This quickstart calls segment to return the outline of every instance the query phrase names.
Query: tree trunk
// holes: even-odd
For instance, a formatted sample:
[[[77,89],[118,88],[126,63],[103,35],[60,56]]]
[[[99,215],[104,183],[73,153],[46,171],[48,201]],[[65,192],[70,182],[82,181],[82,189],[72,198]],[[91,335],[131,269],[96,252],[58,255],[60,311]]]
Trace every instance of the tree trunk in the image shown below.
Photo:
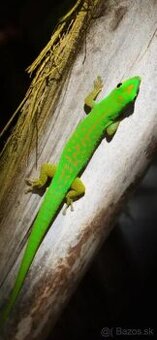
[[[46,122],[40,133],[38,165],[44,162],[57,162],[61,151],[66,141],[77,124],[84,116],[83,109],[84,99],[90,90],[95,78],[100,75],[104,81],[104,89],[98,99],[103,97],[118,83],[137,74],[142,77],[140,92],[135,105],[134,113],[122,121],[116,134],[110,143],[104,139],[99,146],[81,177],[86,186],[86,195],[74,204],[74,213],[69,210],[64,217],[61,210],[53,223],[43,241],[37,253],[16,304],[7,323],[2,339],[45,339],[71,295],[94,256],[112,229],[116,218],[122,207],[150,164],[157,146],[157,108],[156,99],[157,77],[156,62],[157,48],[156,39],[157,1],[143,0],[109,0],[100,2],[100,13],[91,22],[90,28],[86,34],[86,43],[82,41],[70,74],[60,92],[57,106],[52,116],[51,96],[47,92],[49,106],[45,98],[42,109],[46,117]],[[35,177],[37,173],[35,169],[35,150],[31,155],[27,167],[22,153],[15,174],[13,170],[15,163],[7,171],[6,176],[8,183],[2,197],[1,212],[2,219],[0,245],[0,274],[1,283],[0,296],[2,305],[13,286],[31,226],[43,198],[32,193],[25,195],[25,177]]]

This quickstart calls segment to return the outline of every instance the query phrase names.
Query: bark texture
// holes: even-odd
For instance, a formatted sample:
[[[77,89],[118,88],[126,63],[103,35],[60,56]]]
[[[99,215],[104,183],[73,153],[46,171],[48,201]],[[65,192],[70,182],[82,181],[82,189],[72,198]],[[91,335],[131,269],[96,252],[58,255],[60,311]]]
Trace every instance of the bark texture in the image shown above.
[[[22,340],[31,339],[45,339],[49,331],[55,323],[63,307],[71,295],[95,254],[112,229],[115,219],[129,195],[136,186],[150,164],[157,147],[157,103],[156,99],[157,79],[157,63],[156,59],[157,51],[156,37],[157,33],[157,1],[139,0],[110,0],[101,2],[100,13],[93,21],[86,35],[86,45],[82,42],[71,72],[67,82],[63,86],[55,112],[51,115],[52,106],[48,106],[49,114],[43,130],[40,136],[38,164],[48,161],[57,162],[61,151],[67,139],[77,124],[83,117],[83,101],[89,91],[96,76],[100,75],[104,81],[104,89],[100,95],[100,99],[104,96],[118,83],[131,76],[138,75],[142,76],[142,82],[134,113],[122,122],[113,140],[109,143],[104,139],[99,146],[83,174],[82,179],[86,186],[86,195],[74,204],[75,209],[73,213],[69,210],[66,216],[60,212],[48,232],[37,253],[15,307],[8,322],[2,339]],[[39,208],[42,198],[34,194],[25,195],[25,185],[24,178],[29,176],[34,177],[38,173],[35,169],[34,153],[32,153],[27,168],[25,161],[21,161],[13,178],[11,174],[10,185],[7,189],[1,210],[2,222],[1,226],[0,253],[1,288],[0,292],[1,304],[6,299],[10,290],[13,285],[32,222]]]

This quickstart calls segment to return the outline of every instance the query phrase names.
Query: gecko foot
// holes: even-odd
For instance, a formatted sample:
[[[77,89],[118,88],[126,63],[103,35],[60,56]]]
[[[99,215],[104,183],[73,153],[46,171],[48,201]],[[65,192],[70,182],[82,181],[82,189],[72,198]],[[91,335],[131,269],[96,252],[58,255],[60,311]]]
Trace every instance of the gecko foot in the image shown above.
[[[39,179],[34,179],[26,178],[25,180],[26,184],[30,187],[27,189],[26,189],[25,193],[27,193],[33,191],[34,188],[41,188],[42,186],[42,185]]]
[[[102,90],[103,86],[103,82],[101,77],[99,76],[97,76],[96,80],[94,82],[94,89],[98,91],[99,92]]]
[[[63,214],[65,217],[68,207],[69,209],[69,205],[72,212],[73,211],[74,211],[73,203],[71,199],[69,199],[66,204],[66,206],[64,210],[63,209]]]

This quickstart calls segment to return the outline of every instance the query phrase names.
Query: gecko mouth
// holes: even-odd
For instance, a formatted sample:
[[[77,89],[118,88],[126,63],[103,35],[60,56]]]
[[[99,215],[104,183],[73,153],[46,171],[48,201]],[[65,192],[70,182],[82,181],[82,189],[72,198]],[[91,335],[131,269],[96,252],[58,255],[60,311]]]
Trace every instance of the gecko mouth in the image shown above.
[[[139,89],[138,87],[136,94],[134,98],[134,102],[135,101],[139,93]]]

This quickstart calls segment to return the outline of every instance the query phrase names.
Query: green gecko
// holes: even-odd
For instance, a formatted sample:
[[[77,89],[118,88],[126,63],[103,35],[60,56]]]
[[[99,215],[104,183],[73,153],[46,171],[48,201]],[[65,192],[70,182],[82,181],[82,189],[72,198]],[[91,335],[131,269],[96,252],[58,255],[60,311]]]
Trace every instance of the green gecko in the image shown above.
[[[138,75],[119,84],[112,90],[110,94],[99,102],[95,102],[96,97],[102,89],[103,85],[99,76],[94,83],[94,88],[85,99],[85,105],[89,107],[91,111],[78,125],[65,145],[62,152],[58,165],[48,164],[41,165],[40,178],[27,181],[30,186],[30,191],[34,189],[43,187],[47,181],[48,177],[53,178],[46,193],[36,218],[33,224],[31,233],[29,237],[25,252],[19,269],[16,280],[10,295],[8,301],[2,310],[1,319],[2,325],[8,317],[15,303],[33,259],[40,245],[42,240],[49,228],[50,224],[54,218],[61,204],[66,200],[66,208],[72,206],[73,201],[81,197],[85,192],[85,187],[78,176],[84,169],[92,156],[98,145],[106,132],[109,136],[113,136],[116,131],[123,116],[124,109],[130,104],[134,103],[139,91],[141,79]]]

